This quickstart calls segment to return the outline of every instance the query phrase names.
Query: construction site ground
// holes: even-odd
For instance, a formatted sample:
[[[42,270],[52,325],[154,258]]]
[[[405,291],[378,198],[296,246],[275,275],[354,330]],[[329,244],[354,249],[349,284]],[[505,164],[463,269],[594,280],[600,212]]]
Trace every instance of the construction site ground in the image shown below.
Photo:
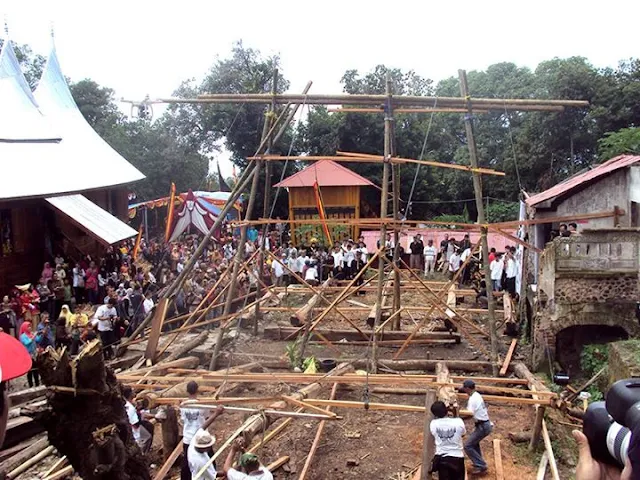
[[[366,410],[362,408],[337,408],[336,413],[343,419],[327,422],[307,479],[346,479],[351,478],[410,479],[421,461],[423,443],[424,417],[423,413]],[[530,430],[535,414],[532,406],[488,403],[491,420],[495,425],[493,434],[482,442],[484,456],[489,466],[489,478],[495,478],[492,439],[501,439],[504,478],[534,479],[544,447],[542,443],[536,452],[529,452],[526,444],[513,444],[507,434]],[[292,341],[275,341],[262,338],[263,326],[291,327],[290,312],[267,312],[260,323],[260,334],[253,337],[250,323],[241,329],[237,338],[226,348],[218,369],[223,370],[229,366],[286,359],[285,349]],[[285,455],[292,457],[288,463],[274,473],[275,478],[295,479],[301,471],[317,430],[318,420],[294,419],[285,430],[257,452],[265,465]],[[463,338],[461,344],[437,345],[412,345],[403,354],[401,359],[464,360],[488,360]],[[285,383],[277,377],[288,370],[263,368],[263,372],[273,372],[274,383],[242,383],[225,389],[223,397],[272,397],[291,393],[305,385]],[[575,462],[575,452],[569,440],[571,428],[550,424],[551,435],[555,446],[562,478],[570,478]],[[365,359],[371,354],[370,344],[360,346],[333,344],[340,354],[320,342],[311,342],[304,356],[313,356],[319,360],[324,358]],[[242,423],[247,415],[229,412],[217,420],[211,429],[217,436],[219,444]],[[424,406],[424,395],[401,395],[370,392],[369,402]],[[363,402],[365,398],[365,385],[341,385],[335,399]],[[348,324],[335,313],[331,313],[318,327],[325,329],[336,328],[349,329]],[[300,307],[311,294],[297,294],[292,292],[282,301],[282,306]],[[415,291],[402,293],[402,305],[423,305],[425,299]],[[425,312],[402,316],[402,330],[411,330]],[[391,359],[399,348],[379,347],[379,359]],[[375,292],[370,292],[363,296],[349,297],[368,305],[375,303]],[[366,328],[366,312],[349,317],[361,328]],[[481,315],[472,315],[473,320],[486,330],[486,319]],[[489,340],[474,334],[474,340],[489,350]],[[500,334],[503,356],[511,339]],[[513,360],[524,360],[526,348],[516,350]],[[328,398],[331,389],[328,383],[317,398]],[[176,347],[192,338],[195,334],[187,334],[176,343]],[[427,324],[421,331],[427,331],[443,322],[434,319],[433,325]],[[473,428],[473,421],[466,421],[468,432]],[[451,369],[452,374],[462,375],[465,373]],[[226,453],[218,461],[219,466],[224,460]],[[156,442],[161,445],[158,432]],[[423,372],[401,372],[406,374]]]

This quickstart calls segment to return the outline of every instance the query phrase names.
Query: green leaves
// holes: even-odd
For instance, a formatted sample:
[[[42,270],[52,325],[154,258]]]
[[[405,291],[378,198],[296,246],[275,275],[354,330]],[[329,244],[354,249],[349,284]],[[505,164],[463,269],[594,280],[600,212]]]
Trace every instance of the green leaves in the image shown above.
[[[605,161],[619,155],[627,154],[640,155],[640,128],[631,127],[622,129],[616,132],[607,132],[604,137],[598,140],[598,156],[600,160]]]

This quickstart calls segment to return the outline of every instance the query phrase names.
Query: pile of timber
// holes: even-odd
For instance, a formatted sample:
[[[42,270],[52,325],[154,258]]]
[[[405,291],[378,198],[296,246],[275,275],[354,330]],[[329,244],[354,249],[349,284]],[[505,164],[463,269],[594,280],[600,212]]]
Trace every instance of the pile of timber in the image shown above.
[[[321,335],[330,341],[340,342],[341,341],[353,342],[366,341],[360,333],[354,330],[332,329],[314,329],[311,333],[311,340],[319,340]],[[422,341],[436,343],[460,343],[461,339],[460,334],[456,332],[427,332],[416,334],[413,338],[417,341]],[[301,328],[277,326],[269,326],[264,329],[264,338],[274,340],[284,340],[294,338],[305,333]],[[407,339],[411,333],[407,331],[398,331],[389,330],[380,332],[378,338],[382,341],[403,341]],[[373,330],[363,330],[363,332],[369,339],[373,333]]]

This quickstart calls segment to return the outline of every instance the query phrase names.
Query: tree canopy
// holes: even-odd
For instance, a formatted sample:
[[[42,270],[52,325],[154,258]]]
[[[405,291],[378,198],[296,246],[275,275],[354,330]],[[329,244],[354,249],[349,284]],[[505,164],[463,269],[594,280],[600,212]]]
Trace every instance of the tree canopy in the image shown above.
[[[505,62],[489,66],[485,70],[467,72],[471,97],[587,99],[590,106],[555,113],[496,111],[473,116],[480,165],[506,172],[506,177],[483,176],[483,186],[492,219],[506,219],[516,214],[521,191],[538,192],[584,169],[622,153],[640,153],[640,59],[622,60],[616,68],[596,68],[584,57],[553,58],[532,69]],[[119,109],[112,90],[87,78],[71,84],[72,94],[85,118],[108,143],[135,165],[148,177],[133,187],[140,199],[166,195],[172,180],[180,190],[204,188],[212,180],[207,177],[210,162],[224,147],[239,170],[248,167],[246,157],[253,155],[259,143],[265,120],[265,105],[172,104],[160,118],[127,118]],[[334,155],[337,150],[381,154],[383,150],[383,114],[331,113],[323,105],[309,108],[303,122],[289,129],[271,153],[288,154]],[[448,169],[403,165],[401,169],[401,205],[409,219],[428,219],[441,215],[476,216],[472,183],[468,173]],[[462,164],[469,162],[462,115],[449,113],[410,113],[395,116],[395,148],[398,156]],[[272,90],[273,69],[281,70],[279,56],[267,56],[238,42],[227,57],[217,59],[201,81],[185,80],[173,94],[185,98],[207,93],[266,93]],[[348,69],[341,78],[344,93],[384,93],[387,73],[391,76],[394,94],[460,96],[457,76],[435,82],[416,73],[379,65],[368,72]],[[45,60],[26,46],[18,46],[17,55],[31,85],[35,87]],[[382,166],[358,163],[345,165],[379,185]],[[305,166],[301,162],[277,163],[273,163],[272,184]],[[285,72],[279,71],[277,92],[286,92],[289,87]],[[376,210],[379,204],[379,192],[372,189],[364,197]],[[286,215],[286,195],[280,195],[274,215]],[[262,180],[255,211],[260,215],[264,194],[264,184]]]

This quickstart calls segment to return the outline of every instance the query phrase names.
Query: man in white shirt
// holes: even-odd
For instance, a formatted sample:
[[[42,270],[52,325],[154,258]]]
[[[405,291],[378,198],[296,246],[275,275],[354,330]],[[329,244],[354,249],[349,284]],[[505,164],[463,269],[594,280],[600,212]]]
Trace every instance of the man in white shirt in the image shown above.
[[[216,438],[207,431],[200,428],[195,434],[187,450],[187,459],[192,478],[196,476],[201,469],[206,468],[200,478],[207,480],[216,480],[216,471],[214,462],[210,462],[211,457],[209,455],[211,448],[215,444]]]
[[[447,406],[441,401],[437,401],[432,404],[431,409],[434,418],[430,423],[430,431],[434,438],[436,450],[430,472],[438,472],[438,479],[451,480],[464,480],[465,474],[463,443],[462,437],[467,432],[463,420],[458,417],[447,417]]]
[[[282,285],[282,281],[284,273],[284,265],[280,262],[284,261],[285,254],[282,254],[283,260],[279,260],[273,259],[271,266],[273,274],[273,281],[276,287],[280,287]]]
[[[353,249],[353,243],[348,243],[346,249],[343,254],[343,268],[346,279],[351,279],[353,276],[353,272],[352,267],[355,260],[355,252]]]
[[[504,262],[502,258],[501,254],[496,254],[495,259],[491,262],[490,266],[492,289],[492,291],[496,292],[501,290],[502,286],[501,284],[503,271],[504,271]]]
[[[132,431],[133,437],[136,442],[142,451],[143,454],[147,454],[151,448],[153,439],[149,431],[142,426],[140,420],[138,412],[132,402],[133,398],[133,391],[131,387],[125,386],[122,391],[123,396],[125,400],[125,409]]]
[[[427,243],[427,246],[425,246],[423,251],[425,264],[424,271],[425,278],[428,276],[433,278],[435,271],[435,265],[437,254],[437,249],[433,244],[433,240],[429,239]]]
[[[305,281],[311,285],[316,287],[319,283],[318,278],[318,271],[315,262],[314,262],[310,264],[306,270],[305,275]]]
[[[505,270],[506,279],[505,284],[505,290],[514,298],[516,291],[516,286],[517,264],[515,256],[515,248],[507,247],[507,254],[504,256],[506,257]]]
[[[240,438],[233,443],[225,461],[224,470],[228,480],[273,480],[273,476],[265,467],[261,465],[257,456],[252,453],[243,453],[239,458],[240,470],[233,468],[234,460],[238,452],[244,452],[244,440]]]
[[[460,268],[461,264],[461,258],[460,253],[458,249],[456,249],[449,259],[449,279],[453,279],[456,273]]]
[[[468,379],[463,382],[462,392],[469,394],[467,409],[472,413],[475,424],[475,428],[467,440],[464,446],[464,450],[472,462],[474,469],[471,473],[474,475],[484,475],[487,471],[487,465],[482,456],[480,445],[481,440],[488,436],[492,432],[493,426],[489,419],[487,408],[482,396],[475,390],[475,381]]]
[[[338,280],[344,279],[343,259],[343,255],[341,247],[339,245],[335,245],[331,254],[333,258],[333,277]]]
[[[181,480],[191,480],[191,472],[188,460],[188,448],[196,432],[204,427],[206,423],[210,423],[225,411],[221,406],[217,408],[210,419],[206,418],[209,416],[210,410],[198,408],[190,408],[188,404],[198,402],[198,383],[194,381],[190,381],[187,385],[188,400],[182,403],[180,407],[180,416],[183,426],[183,462],[181,472]]]
[[[113,326],[118,316],[116,308],[117,300],[114,298],[108,298],[106,303],[98,307],[92,320],[92,325],[97,326],[98,334],[103,346],[103,351],[105,359],[110,359],[113,355],[113,350],[112,346],[117,340],[113,330]]]

